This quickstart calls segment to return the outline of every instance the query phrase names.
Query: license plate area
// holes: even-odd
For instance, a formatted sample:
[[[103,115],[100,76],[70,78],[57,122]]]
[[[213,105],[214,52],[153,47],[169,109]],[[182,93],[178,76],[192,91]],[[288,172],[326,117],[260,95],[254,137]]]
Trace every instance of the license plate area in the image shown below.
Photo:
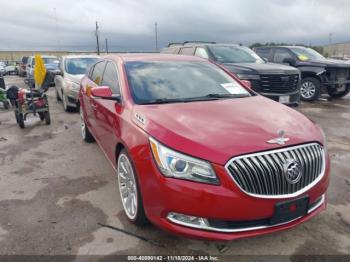
[[[279,98],[279,102],[282,103],[289,103],[290,101],[290,96],[280,96]]]
[[[274,215],[270,220],[270,224],[273,225],[285,223],[306,215],[308,210],[309,202],[309,198],[310,197],[306,196],[301,198],[277,203],[275,206],[275,211]]]

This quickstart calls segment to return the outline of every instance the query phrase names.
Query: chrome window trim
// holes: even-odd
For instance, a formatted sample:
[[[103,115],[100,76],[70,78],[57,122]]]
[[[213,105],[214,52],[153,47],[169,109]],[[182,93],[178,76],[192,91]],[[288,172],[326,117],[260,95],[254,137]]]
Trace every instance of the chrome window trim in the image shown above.
[[[298,196],[304,193],[313,187],[323,178],[325,174],[326,158],[324,148],[321,144],[317,143],[310,143],[306,144],[295,146],[271,150],[255,153],[243,155],[231,158],[226,164],[225,167],[227,173],[234,182],[237,187],[243,192],[248,195],[256,198],[273,199],[289,198],[293,198]],[[305,148],[311,146],[321,146],[321,152],[323,156],[322,161],[322,168],[321,172],[315,180],[307,186],[298,191],[291,194],[275,195],[262,195],[250,193],[244,190],[233,177],[230,173],[228,168],[234,161],[239,160],[244,158],[253,157],[264,155],[289,151],[294,149]]]
[[[266,229],[275,227],[291,223],[305,216],[300,216],[291,220],[281,223],[273,225],[269,225],[250,227],[243,228],[231,229],[217,228],[209,226],[204,226],[194,225],[184,222],[179,221],[167,216],[167,219],[172,222],[172,223],[191,228],[199,229],[207,231],[221,232],[224,233],[236,233],[255,230]],[[319,202],[313,208],[309,209],[306,215],[308,215],[317,209],[324,203],[325,199],[325,195],[323,194]]]

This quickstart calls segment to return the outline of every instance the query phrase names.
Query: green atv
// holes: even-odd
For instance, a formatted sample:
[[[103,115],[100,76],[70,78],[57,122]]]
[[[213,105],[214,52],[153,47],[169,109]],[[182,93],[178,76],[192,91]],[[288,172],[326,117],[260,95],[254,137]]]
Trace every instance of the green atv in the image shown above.
[[[9,109],[10,104],[8,98],[7,99],[6,89],[5,85],[4,80],[1,76],[0,78],[0,104],[2,104],[5,109]]]

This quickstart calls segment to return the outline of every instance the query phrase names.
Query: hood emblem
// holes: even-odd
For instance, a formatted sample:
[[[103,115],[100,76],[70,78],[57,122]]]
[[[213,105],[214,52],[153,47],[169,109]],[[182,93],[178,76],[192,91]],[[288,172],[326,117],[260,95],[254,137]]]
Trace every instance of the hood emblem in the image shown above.
[[[285,177],[288,183],[293,184],[295,184],[299,182],[302,176],[302,166],[299,161],[298,161],[294,159],[287,159],[285,163],[283,164],[284,174]]]
[[[290,140],[290,138],[286,137],[285,136],[285,131],[283,130],[279,130],[278,132],[278,136],[280,137],[272,139],[267,141],[267,143],[272,144],[285,145],[286,142]]]

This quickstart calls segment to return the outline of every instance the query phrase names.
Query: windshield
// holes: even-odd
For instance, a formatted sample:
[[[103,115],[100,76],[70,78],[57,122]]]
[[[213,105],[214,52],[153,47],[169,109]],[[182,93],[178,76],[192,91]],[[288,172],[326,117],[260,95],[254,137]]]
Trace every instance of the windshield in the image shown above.
[[[68,74],[77,75],[85,74],[89,68],[99,60],[98,58],[69,58],[71,59],[66,59],[65,64],[65,70]]]
[[[290,50],[294,53],[295,53],[299,60],[303,61],[316,60],[323,60],[326,58],[324,57],[316,51],[310,48],[300,47],[290,47]]]
[[[263,59],[258,56],[255,52],[250,49],[246,47],[240,46],[210,46],[209,48],[212,53],[217,61],[221,63],[265,63]]]
[[[59,62],[58,58],[54,57],[43,57],[44,64],[59,64]],[[35,58],[33,58],[33,67],[35,64]]]
[[[219,68],[206,62],[188,62],[163,61],[159,62],[127,62],[125,66],[129,84],[135,103],[140,104],[160,103],[165,101],[172,102],[179,102],[199,100],[204,100],[219,99],[213,97],[218,97],[222,96],[222,98],[235,97],[250,96],[250,93],[231,77]]]

